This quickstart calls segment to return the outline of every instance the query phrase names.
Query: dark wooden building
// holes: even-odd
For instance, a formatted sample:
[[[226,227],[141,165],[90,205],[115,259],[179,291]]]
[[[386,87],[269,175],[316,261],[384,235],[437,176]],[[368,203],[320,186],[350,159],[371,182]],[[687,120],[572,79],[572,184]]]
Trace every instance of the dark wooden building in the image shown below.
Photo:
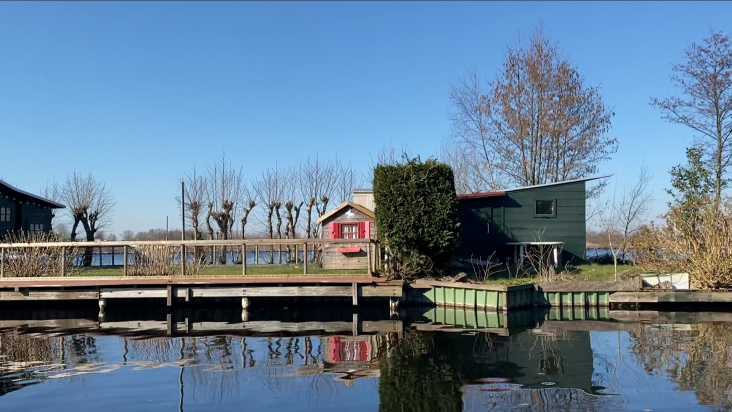
[[[52,213],[53,209],[64,208],[65,206],[47,199],[37,196],[14,187],[0,179],[0,238],[12,231],[49,232],[51,228]]]
[[[530,247],[548,247],[554,250],[554,263],[583,263],[586,243],[586,181],[602,178],[596,177],[499,191],[465,194],[458,195],[458,207],[461,226],[461,254],[463,258],[481,259],[485,260],[493,253],[493,259],[503,262],[508,261],[522,261],[524,251]]]

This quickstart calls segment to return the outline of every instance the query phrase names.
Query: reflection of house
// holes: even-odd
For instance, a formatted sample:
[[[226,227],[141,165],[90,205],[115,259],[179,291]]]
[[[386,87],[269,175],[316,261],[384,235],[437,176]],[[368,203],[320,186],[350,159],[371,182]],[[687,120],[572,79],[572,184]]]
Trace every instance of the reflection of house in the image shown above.
[[[540,242],[549,243],[548,247],[563,246],[560,262],[581,262],[584,258],[586,239],[586,221],[585,216],[586,182],[598,178],[588,178],[499,191],[458,195],[462,253],[466,258],[487,258],[495,251],[493,258],[502,261],[519,259],[519,250],[523,251],[534,243]]]
[[[373,210],[373,192],[369,190],[354,190],[354,201],[347,201],[339,205],[318,219],[318,223],[322,225],[323,229],[321,233],[322,238],[347,240],[352,239],[372,239],[376,238],[375,216]],[[354,244],[340,243],[338,244],[324,246],[322,261],[324,269],[361,269],[366,270],[368,266],[366,244]]]
[[[16,188],[0,180],[0,237],[4,236],[11,231],[17,231],[46,232],[51,230],[52,209],[64,208],[65,206],[47,199],[29,193]]]
[[[348,384],[359,378],[379,378],[380,372],[378,361],[380,348],[383,344],[384,335],[372,335],[370,336],[330,336],[322,339],[323,349],[323,358],[327,372],[341,375],[335,380],[344,381]]]

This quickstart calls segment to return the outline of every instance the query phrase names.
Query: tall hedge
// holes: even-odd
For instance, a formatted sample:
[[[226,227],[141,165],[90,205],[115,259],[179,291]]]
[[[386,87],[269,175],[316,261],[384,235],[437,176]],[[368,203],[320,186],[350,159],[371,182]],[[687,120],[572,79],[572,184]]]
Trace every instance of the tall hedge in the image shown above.
[[[434,268],[438,270],[450,261],[459,244],[459,224],[453,171],[450,166],[432,159],[422,162],[418,157],[395,165],[378,165],[375,169],[373,183],[376,221],[379,239],[388,247],[391,257],[405,264],[422,262],[429,258]]]

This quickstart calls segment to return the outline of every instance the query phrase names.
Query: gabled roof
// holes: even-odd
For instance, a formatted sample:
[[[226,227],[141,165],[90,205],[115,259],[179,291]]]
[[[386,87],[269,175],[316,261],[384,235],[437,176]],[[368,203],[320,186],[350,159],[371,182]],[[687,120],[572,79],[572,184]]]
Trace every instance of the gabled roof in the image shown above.
[[[65,208],[65,206],[61,204],[39,196],[26,192],[15,187],[0,179],[0,187],[4,187],[11,191],[16,193],[22,195],[32,198],[42,203],[45,203],[45,206],[49,206],[52,208]]]
[[[551,183],[521,187],[511,189],[507,189],[499,191],[479,192],[464,194],[460,194],[456,197],[460,200],[465,199],[482,198],[504,196],[506,193],[524,190],[568,184],[572,183],[589,181],[611,177],[613,175],[605,175],[601,176],[571,180]]]
[[[322,223],[323,221],[337,213],[339,211],[347,207],[353,208],[361,212],[371,218],[375,220],[375,215],[373,211],[361,205],[354,203],[350,201],[347,201],[342,203],[335,208],[325,214],[318,219],[316,223]]]

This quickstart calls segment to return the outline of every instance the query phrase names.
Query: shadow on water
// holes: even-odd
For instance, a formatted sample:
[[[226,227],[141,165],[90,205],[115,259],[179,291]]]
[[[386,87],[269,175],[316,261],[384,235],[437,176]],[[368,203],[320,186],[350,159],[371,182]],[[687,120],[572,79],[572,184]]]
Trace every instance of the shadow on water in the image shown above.
[[[341,307],[256,307],[243,314],[239,306],[223,306],[208,309],[120,308],[99,317],[95,307],[0,308],[0,396],[23,388],[28,397],[0,398],[0,409],[32,405],[32,387],[67,381],[68,397],[58,400],[60,409],[70,408],[87,393],[86,388],[110,375],[121,381],[118,390],[131,400],[140,395],[134,391],[154,384],[148,371],[171,366],[178,371],[175,379],[164,381],[158,391],[177,396],[180,411],[193,402],[199,408],[236,409],[237,401],[248,393],[258,393],[251,408],[282,402],[278,405],[301,410],[320,410],[324,403],[379,404],[379,411],[426,411],[503,410],[519,406],[537,410],[616,410],[631,407],[622,386],[605,387],[618,373],[600,362],[603,353],[627,351],[631,359],[613,367],[646,371],[649,380],[661,376],[685,391],[694,391],[697,403],[729,408],[732,388],[732,318],[728,313],[707,316],[715,322],[706,324],[704,314],[674,314],[634,312],[571,313],[572,321],[569,313],[542,311],[513,312],[506,314],[436,308],[403,309],[398,318],[390,318],[388,309]],[[596,343],[608,333],[617,334],[617,348]],[[85,401],[90,407],[104,404],[104,391]],[[357,382],[374,381],[373,391],[353,389]],[[621,347],[620,334],[627,337],[628,345]]]

